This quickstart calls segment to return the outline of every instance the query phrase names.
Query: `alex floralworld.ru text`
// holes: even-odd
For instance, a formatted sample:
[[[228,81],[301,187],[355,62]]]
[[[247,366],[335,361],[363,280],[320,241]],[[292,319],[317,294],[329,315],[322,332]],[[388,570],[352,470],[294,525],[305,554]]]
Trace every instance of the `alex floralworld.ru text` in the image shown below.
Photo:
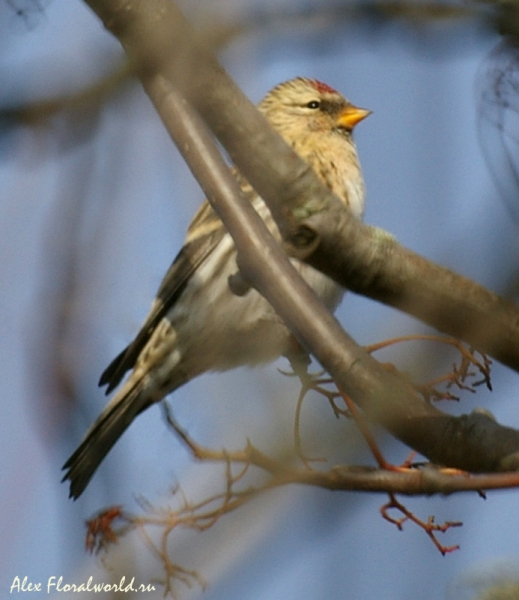
[[[94,583],[92,575],[86,583],[77,584],[73,583],[63,583],[63,577],[50,576],[45,585],[41,582],[35,583],[29,581],[26,575],[22,580],[16,575],[10,588],[10,593],[17,592],[105,592],[150,592],[156,590],[153,585],[135,584],[135,576],[126,584],[126,577],[123,575],[119,583]]]

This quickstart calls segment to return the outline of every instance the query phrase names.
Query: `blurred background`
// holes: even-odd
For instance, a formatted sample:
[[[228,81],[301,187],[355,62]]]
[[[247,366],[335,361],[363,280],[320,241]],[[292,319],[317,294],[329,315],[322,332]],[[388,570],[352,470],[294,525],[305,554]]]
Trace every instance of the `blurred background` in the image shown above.
[[[84,553],[84,520],[103,507],[118,504],[137,512],[146,501],[159,508],[173,505],[171,489],[178,485],[194,501],[223,488],[223,467],[196,464],[166,425],[158,406],[140,416],[106,459],[83,496],[73,504],[59,470],[107,401],[96,382],[105,367],[136,334],[164,273],[182,244],[184,231],[203,197],[138,84],[122,77],[123,51],[81,0],[0,0],[0,364],[2,416],[0,423],[0,596],[6,598],[16,577],[46,586],[50,576],[63,577],[63,583],[119,581],[122,575],[145,583],[161,575],[161,566],[138,535],[124,537],[103,561]],[[354,103],[374,112],[355,132],[367,186],[366,222],[389,230],[403,245],[504,295],[515,297],[518,258],[519,158],[517,47],[501,35],[514,25],[515,13],[499,3],[355,2],[344,0],[202,0],[180,3],[190,21],[202,31],[233,78],[255,103],[278,82],[300,75],[318,78],[344,93]],[[445,545],[459,544],[461,549],[443,558],[423,532],[408,522],[402,532],[381,518],[379,508],[386,496],[336,492],[292,486],[262,496],[201,534],[179,531],[171,537],[171,557],[186,568],[195,569],[208,583],[208,588],[177,586],[180,598],[228,599],[323,598],[424,600],[477,598],[494,584],[518,585],[519,551],[518,491],[491,492],[485,501],[476,494],[405,500],[417,516],[464,522],[440,539]],[[177,419],[197,441],[213,448],[241,449],[248,439],[266,451],[291,443],[298,386],[276,370],[288,365],[282,360],[266,368],[203,376],[177,391],[170,401]],[[373,462],[350,422],[335,419],[323,399],[310,397],[302,409],[302,437],[307,453],[343,463]],[[368,300],[348,294],[338,312],[342,324],[359,343],[366,344],[403,334],[429,332],[421,323]],[[492,392],[482,389],[442,408],[459,414],[483,405],[502,423],[519,428],[517,404],[518,375],[494,363]],[[426,380],[456,358],[444,348],[410,344],[379,356]],[[404,461],[408,451],[380,431],[381,445],[389,460]],[[65,100],[96,85],[107,77],[112,91],[78,103]],[[58,593],[56,597],[90,598],[89,594]],[[26,108],[52,99],[45,111]],[[148,598],[162,598],[163,589],[159,587]]]

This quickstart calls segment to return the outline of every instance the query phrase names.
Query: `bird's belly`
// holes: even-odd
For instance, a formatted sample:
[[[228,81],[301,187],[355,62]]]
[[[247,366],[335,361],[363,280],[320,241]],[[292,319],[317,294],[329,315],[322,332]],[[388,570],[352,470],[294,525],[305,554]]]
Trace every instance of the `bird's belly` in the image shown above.
[[[229,287],[228,277],[237,272],[233,243],[226,236],[219,245],[213,256],[200,267],[185,291],[186,302],[181,303],[187,308],[180,314],[176,313],[173,328],[183,327],[181,355],[188,370],[196,363],[198,370],[227,370],[242,365],[254,365],[271,361],[288,352],[293,342],[290,331],[269,303],[259,292],[252,288],[242,296],[234,295]],[[334,311],[345,291],[330,278],[311,267],[294,259],[292,263],[328,308]],[[213,260],[223,269],[210,286],[204,283],[214,270]],[[232,259],[223,261],[216,256],[216,252],[232,253]],[[210,295],[203,299],[200,294]]]

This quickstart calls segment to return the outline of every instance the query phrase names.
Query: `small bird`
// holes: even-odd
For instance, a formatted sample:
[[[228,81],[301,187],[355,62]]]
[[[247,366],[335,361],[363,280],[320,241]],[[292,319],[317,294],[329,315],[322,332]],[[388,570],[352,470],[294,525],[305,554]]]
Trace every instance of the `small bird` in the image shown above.
[[[83,492],[102,460],[137,415],[195,377],[207,371],[222,371],[245,365],[255,365],[272,361],[281,356],[290,357],[302,352],[289,330],[268,302],[253,287],[240,296],[232,292],[228,279],[237,273],[236,251],[232,238],[206,201],[198,211],[188,229],[185,243],[164,277],[146,320],[133,342],[115,358],[102,375],[98,385],[107,385],[107,394],[116,388],[129,370],[131,374],[87,432],[85,438],[63,467],[66,472],[63,481],[70,480],[70,497],[77,499]],[[352,131],[356,124],[368,116],[371,111],[356,107],[330,86],[313,79],[299,77],[275,86],[261,101],[258,108],[285,140],[315,171],[324,184],[360,219],[363,213],[365,189]],[[343,289],[326,275],[295,259],[291,259],[294,266],[329,309],[335,310],[344,293]],[[242,189],[277,240],[282,238],[267,206],[241,175],[236,173]]]

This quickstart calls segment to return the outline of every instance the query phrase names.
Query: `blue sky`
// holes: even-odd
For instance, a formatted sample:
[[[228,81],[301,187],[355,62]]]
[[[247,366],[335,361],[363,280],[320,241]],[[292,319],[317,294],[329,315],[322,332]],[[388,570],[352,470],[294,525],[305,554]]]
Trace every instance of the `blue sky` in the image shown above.
[[[102,564],[83,552],[83,520],[103,506],[119,503],[136,508],[135,496],[142,494],[160,505],[176,481],[195,499],[222,480],[221,470],[195,464],[166,428],[158,407],[139,417],[102,466],[82,499],[72,504],[60,479],[60,467],[106,401],[96,382],[104,367],[136,333],[163,275],[181,245],[184,232],[202,196],[137,84],[123,87],[102,109],[77,123],[65,115],[38,129],[3,126],[0,132],[0,315],[2,399],[0,489],[3,507],[0,516],[0,589],[8,590],[15,576],[46,582],[54,574],[72,582],[107,577]],[[320,78],[374,113],[355,132],[367,186],[366,222],[389,230],[407,247],[503,293],[517,263],[517,228],[494,186],[478,140],[477,73],[498,38],[474,23],[408,27],[402,20],[383,25],[364,20],[259,26],[235,38],[219,56],[230,73],[255,102],[274,84],[298,75]],[[457,580],[499,563],[517,565],[519,529],[516,517],[517,492],[491,493],[485,502],[475,495],[409,500],[409,505],[424,518],[434,513],[438,521],[463,520],[464,526],[447,534],[445,542],[462,545],[460,551],[442,558],[422,532],[408,524],[402,533],[381,519],[378,509],[384,497],[291,488],[267,496],[220,522],[217,529],[194,537],[180,532],[173,551],[179,563],[197,568],[210,584],[203,598],[298,598],[311,600],[324,597],[416,599],[433,600],[454,592]],[[0,12],[0,102],[29,101],[79,89],[111,70],[120,55],[117,45],[79,0],[53,0],[30,31],[16,24],[5,2]],[[271,367],[201,377],[178,391],[171,400],[177,417],[195,438],[210,446],[240,448],[248,437],[269,449],[290,433],[296,389],[275,370],[286,364],[281,360]],[[338,311],[342,324],[362,344],[401,334],[427,331],[419,322],[349,293]],[[503,423],[519,427],[515,399],[518,375],[496,364],[493,371],[494,391],[462,396],[461,404],[445,408],[459,414],[484,405]],[[313,420],[345,443],[344,456],[355,462],[371,461],[348,423],[336,423],[319,403],[308,405],[306,426],[313,436]],[[137,539],[118,546],[111,559],[115,572],[146,577],[155,566]],[[400,366],[422,373],[425,359],[414,346],[393,356]],[[395,460],[404,459],[406,451],[382,435],[382,447]],[[221,3],[222,14],[232,14],[234,2]],[[196,597],[202,592],[195,588],[182,597]]]

